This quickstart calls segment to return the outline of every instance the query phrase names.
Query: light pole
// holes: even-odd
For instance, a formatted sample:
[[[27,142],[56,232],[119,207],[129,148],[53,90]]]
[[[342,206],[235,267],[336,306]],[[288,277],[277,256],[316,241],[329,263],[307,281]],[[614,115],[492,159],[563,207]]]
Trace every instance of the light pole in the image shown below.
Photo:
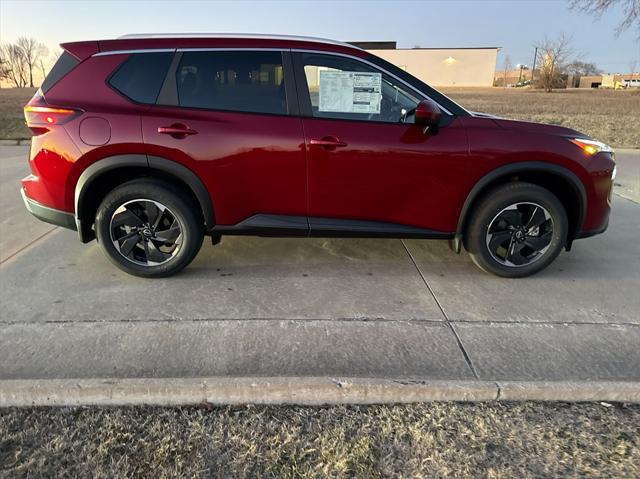
[[[520,69],[519,75],[518,84],[520,84],[522,80],[522,76],[523,70],[527,70],[528,68],[528,66],[524,64],[517,64],[516,67]]]
[[[533,63],[533,65],[531,73],[531,86],[534,87],[534,79],[536,63],[537,59],[538,47],[535,47]]]

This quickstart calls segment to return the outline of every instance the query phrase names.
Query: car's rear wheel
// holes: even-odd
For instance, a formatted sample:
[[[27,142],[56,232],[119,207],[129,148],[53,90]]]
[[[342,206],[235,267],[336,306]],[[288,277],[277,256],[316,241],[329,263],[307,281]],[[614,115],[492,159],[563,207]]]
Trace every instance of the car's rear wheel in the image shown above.
[[[117,267],[130,274],[146,277],[164,277],[177,273],[189,264],[199,251],[203,240],[203,228],[200,214],[196,206],[168,184],[157,180],[145,179],[128,182],[111,191],[104,199],[98,209],[95,220],[96,236],[107,256]]]
[[[493,190],[484,196],[473,212],[467,227],[465,238],[465,246],[475,264],[485,271],[501,276],[512,278],[529,276],[547,267],[558,255],[566,243],[568,224],[567,216],[563,206],[556,196],[546,189],[534,184],[517,182],[504,185]]]

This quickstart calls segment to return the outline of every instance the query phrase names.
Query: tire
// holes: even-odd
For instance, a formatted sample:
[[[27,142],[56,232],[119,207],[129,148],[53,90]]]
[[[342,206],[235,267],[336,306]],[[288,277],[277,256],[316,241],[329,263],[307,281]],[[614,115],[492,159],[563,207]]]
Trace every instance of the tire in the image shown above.
[[[179,190],[160,180],[150,179],[139,179],[122,184],[107,194],[98,208],[95,220],[96,237],[107,257],[119,268],[129,274],[150,278],[170,276],[182,270],[195,258],[202,244],[204,233],[202,216],[198,206]]]
[[[514,182],[497,187],[484,196],[473,210],[465,233],[464,244],[474,263],[482,270],[502,277],[513,278],[524,277],[537,273],[553,262],[565,245],[568,231],[568,221],[565,209],[556,196],[546,189],[537,185],[521,182]]]

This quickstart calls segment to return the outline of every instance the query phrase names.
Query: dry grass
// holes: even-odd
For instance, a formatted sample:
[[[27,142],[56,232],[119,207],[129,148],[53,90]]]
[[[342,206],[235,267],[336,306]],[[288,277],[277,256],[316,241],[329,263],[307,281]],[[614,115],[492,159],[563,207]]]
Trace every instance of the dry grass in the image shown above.
[[[631,147],[640,148],[640,91],[585,90],[559,90],[549,94],[538,90],[491,88],[443,88],[442,91],[472,111],[479,111],[506,117],[567,126],[578,130],[618,147]],[[0,89],[0,139],[25,139],[30,137],[30,133],[24,125],[22,108],[36,90],[27,89]]]
[[[470,110],[494,114],[502,117],[561,125],[578,130],[617,147],[625,147],[640,148],[640,91],[591,90],[591,89],[557,90],[549,94],[539,90],[492,88],[443,88],[442,92]]]
[[[311,408],[306,407],[94,408],[51,409],[33,408],[0,411],[0,476],[11,477],[55,476],[68,477],[189,477],[457,477],[480,476],[494,478],[519,477],[640,477],[640,407],[606,406],[598,404],[495,403],[484,404],[433,403],[419,405]]]
[[[31,133],[26,127],[24,122],[23,107],[30,99],[35,94],[36,88],[2,88],[0,91],[0,139],[25,139],[31,137]]]

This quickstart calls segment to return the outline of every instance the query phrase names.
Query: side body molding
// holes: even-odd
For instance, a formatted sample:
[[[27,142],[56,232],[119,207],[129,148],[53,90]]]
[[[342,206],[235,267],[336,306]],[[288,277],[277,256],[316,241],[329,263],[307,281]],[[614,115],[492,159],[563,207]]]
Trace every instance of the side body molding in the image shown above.
[[[564,167],[554,164],[532,161],[527,161],[508,164],[495,169],[485,175],[476,183],[467,196],[460,213],[454,238],[450,242],[451,249],[458,253],[461,251],[463,234],[466,220],[472,205],[482,192],[486,186],[498,178],[519,173],[534,172],[543,172],[556,174],[566,180],[572,185],[574,191],[580,199],[576,233],[580,232],[584,220],[584,216],[587,208],[587,195],[583,184],[576,174]]]
[[[104,173],[118,168],[135,167],[148,168],[150,173],[154,170],[158,170],[173,176],[184,182],[193,192],[202,210],[207,231],[211,230],[215,224],[215,219],[212,202],[206,187],[195,173],[179,163],[159,157],[140,154],[127,154],[104,158],[95,162],[85,169],[78,179],[75,189],[74,204],[76,223],[81,241],[86,242],[91,239],[87,233],[82,227],[83,205],[83,199],[91,187],[92,182]]]

